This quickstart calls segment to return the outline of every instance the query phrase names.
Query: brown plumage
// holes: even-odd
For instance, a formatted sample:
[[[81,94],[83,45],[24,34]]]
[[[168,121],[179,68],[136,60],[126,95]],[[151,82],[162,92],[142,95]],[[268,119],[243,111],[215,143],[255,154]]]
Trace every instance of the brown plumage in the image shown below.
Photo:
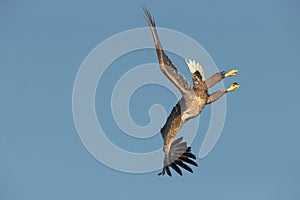
[[[181,120],[181,112],[180,103],[178,102],[173,108],[165,124],[161,130],[161,134],[164,140],[165,145],[166,144],[170,144],[183,124]],[[166,151],[167,151],[167,149],[163,150]]]
[[[170,177],[172,175],[170,171],[169,167],[173,168],[178,174],[182,175],[181,169],[179,167],[183,168],[192,173],[194,171],[185,163],[188,163],[197,166],[197,162],[193,161],[197,157],[191,153],[191,148],[187,146],[186,142],[182,142],[182,137],[174,141],[176,135],[186,121],[199,115],[202,111],[205,105],[214,102],[227,92],[238,89],[238,84],[232,84],[230,88],[226,90],[221,90],[216,92],[211,95],[210,96],[206,90],[227,76],[235,75],[238,70],[233,70],[227,74],[223,73],[217,73],[205,81],[204,73],[200,64],[190,60],[187,64],[192,74],[193,84],[193,88],[177,70],[163,50],[156,31],[155,23],[147,9],[143,8],[146,20],[151,29],[161,70],[180,91],[183,96],[173,108],[165,124],[161,130],[161,134],[164,140],[164,147],[163,149],[165,154],[163,170],[159,175],[164,175],[165,171]]]

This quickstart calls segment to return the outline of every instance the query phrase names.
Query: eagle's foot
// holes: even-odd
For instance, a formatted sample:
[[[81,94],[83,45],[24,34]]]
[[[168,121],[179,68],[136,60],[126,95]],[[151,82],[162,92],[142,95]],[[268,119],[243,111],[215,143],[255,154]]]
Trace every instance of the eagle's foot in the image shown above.
[[[234,91],[238,89],[240,87],[238,83],[234,82],[234,84],[233,82],[227,90],[226,88],[226,92]]]
[[[235,74],[239,71],[236,69],[234,69],[229,72],[225,74],[225,77],[232,76],[237,75]]]

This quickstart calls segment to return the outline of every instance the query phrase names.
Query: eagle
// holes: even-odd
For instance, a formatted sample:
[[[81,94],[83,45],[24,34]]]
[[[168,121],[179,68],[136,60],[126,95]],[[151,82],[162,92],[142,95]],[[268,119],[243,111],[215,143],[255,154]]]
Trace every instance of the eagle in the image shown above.
[[[188,82],[178,71],[166,54],[163,49],[157,34],[155,22],[150,13],[145,7],[142,7],[145,18],[151,30],[161,71],[165,74],[168,79],[178,88],[182,95],[181,99],[177,103],[173,108],[165,124],[160,131],[164,142],[163,147],[164,155],[164,159],[162,171],[157,175],[165,175],[166,172],[170,176],[172,176],[170,169],[171,168],[177,172],[178,174],[182,176],[181,168],[193,173],[192,168],[187,164],[190,164],[197,167],[196,156],[191,151],[191,147],[188,147],[186,142],[183,142],[183,137],[174,140],[176,135],[184,124],[190,119],[198,116],[202,111],[205,105],[213,103],[226,93],[237,90],[239,88],[239,84],[235,82],[230,85],[228,89],[217,91],[211,94],[208,93],[208,89],[226,77],[234,76],[239,70],[234,69],[226,73],[225,71],[216,73],[209,78],[205,79],[203,68],[199,63],[194,60],[188,59],[185,60],[191,74],[193,82],[193,87]]]

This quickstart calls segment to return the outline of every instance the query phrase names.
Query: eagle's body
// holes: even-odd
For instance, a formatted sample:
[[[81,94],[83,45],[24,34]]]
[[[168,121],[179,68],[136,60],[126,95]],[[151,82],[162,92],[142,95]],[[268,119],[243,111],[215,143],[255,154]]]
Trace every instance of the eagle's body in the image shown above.
[[[164,140],[164,147],[163,149],[165,154],[163,171],[159,174],[165,174],[165,171],[171,177],[171,173],[168,167],[171,167],[182,176],[182,173],[179,166],[191,172],[193,172],[191,168],[184,163],[189,163],[196,166],[198,165],[191,159],[196,159],[195,155],[190,152],[191,148],[186,146],[186,142],[182,142],[182,137],[174,141],[176,135],[186,121],[199,115],[202,111],[206,104],[210,104],[218,99],[227,92],[235,90],[239,87],[236,83],[232,84],[227,90],[221,90],[209,95],[207,89],[213,86],[227,76],[233,76],[238,71],[233,69],[230,73],[220,72],[215,74],[206,81],[203,70],[200,64],[190,60],[186,62],[191,72],[193,81],[193,88],[177,70],[163,50],[157,34],[155,24],[149,12],[144,8],[143,8],[147,22],[151,29],[161,70],[180,91],[183,96],[173,108],[165,124],[161,130],[161,134]]]
[[[184,95],[177,103],[173,108],[165,124],[161,130],[161,134],[164,140],[164,152],[168,152],[169,147],[177,133],[182,126],[186,121],[190,119],[198,116],[201,112],[206,104],[208,97],[207,91],[203,91],[199,92],[198,97],[194,91],[190,91],[192,92],[189,94]]]

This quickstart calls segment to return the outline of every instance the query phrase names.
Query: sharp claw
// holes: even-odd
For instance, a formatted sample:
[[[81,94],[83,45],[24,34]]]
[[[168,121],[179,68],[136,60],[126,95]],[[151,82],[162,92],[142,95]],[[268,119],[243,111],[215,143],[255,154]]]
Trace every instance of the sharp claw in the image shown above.
[[[225,74],[225,77],[232,76],[237,75],[235,74],[239,71],[236,69],[234,69],[229,72]]]
[[[232,83],[228,89],[226,91],[228,92],[236,90],[240,87],[238,83],[234,82],[236,83]]]

